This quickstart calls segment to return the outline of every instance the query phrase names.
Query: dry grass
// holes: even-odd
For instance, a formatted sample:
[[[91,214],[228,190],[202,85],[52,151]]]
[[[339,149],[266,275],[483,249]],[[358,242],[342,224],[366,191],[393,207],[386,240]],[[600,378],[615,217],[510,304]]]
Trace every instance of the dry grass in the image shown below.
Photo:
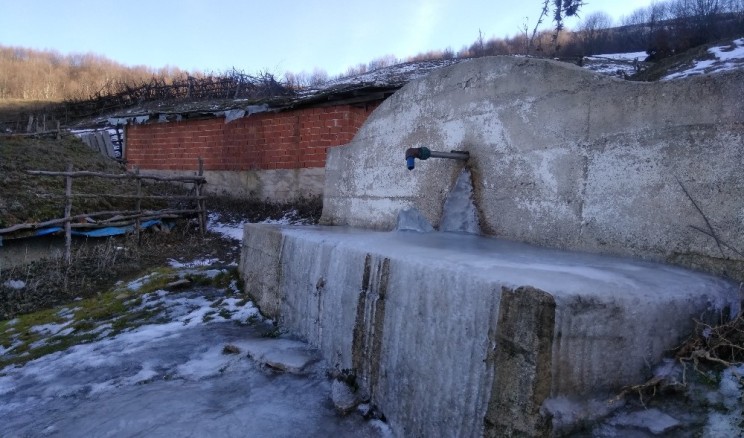
[[[69,135],[59,140],[38,138],[0,137],[0,229],[21,223],[31,223],[64,217],[64,178],[27,175],[26,170],[42,170],[63,171],[70,162],[75,169],[120,174],[126,171],[122,164],[91,150],[75,136]],[[116,180],[90,177],[74,179],[73,194],[136,194],[136,184],[134,180]],[[76,198],[73,203],[73,215],[98,211],[129,210],[134,208],[135,200],[100,197],[90,198]],[[161,182],[153,183],[143,182],[144,194],[162,194],[185,192],[181,187]],[[161,209],[167,206],[166,202],[161,201],[143,200],[143,209]]]
[[[302,218],[304,223],[311,224],[318,224],[322,211],[322,197],[317,197],[301,197],[289,202],[279,202],[237,199],[226,197],[215,197],[208,200],[208,208],[218,213],[220,222],[231,223],[244,221],[257,222],[269,219],[278,220],[284,218],[289,212],[298,218]]]
[[[72,301],[77,298],[87,298],[109,289],[119,280],[127,280],[154,266],[165,265],[170,258],[185,259],[207,257],[215,257],[227,263],[238,258],[238,249],[218,236],[212,235],[201,237],[193,221],[182,221],[170,232],[144,232],[139,245],[134,235],[95,239],[73,245],[72,263],[67,267],[59,254],[22,265],[0,270],[0,320]],[[25,286],[16,290],[9,281],[22,281]]]
[[[676,351],[676,359],[685,364],[690,364],[698,371],[701,365],[710,366],[718,365],[727,367],[744,363],[744,312],[740,312],[733,320],[714,326],[696,320],[696,329],[692,336]]]
[[[744,312],[740,312],[735,318],[715,326],[696,320],[696,328],[692,335],[680,346],[676,349],[674,358],[682,365],[682,376],[681,381],[670,379],[666,376],[655,376],[644,383],[625,387],[613,401],[619,400],[629,395],[636,395],[642,405],[652,399],[659,394],[666,392],[683,392],[688,386],[687,370],[690,366],[697,374],[701,381],[709,381],[724,368],[744,363]]]

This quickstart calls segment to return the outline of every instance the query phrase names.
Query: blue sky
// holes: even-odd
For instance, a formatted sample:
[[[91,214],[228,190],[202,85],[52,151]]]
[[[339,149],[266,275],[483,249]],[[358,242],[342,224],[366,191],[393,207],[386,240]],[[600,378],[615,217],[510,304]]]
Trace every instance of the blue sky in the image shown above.
[[[332,75],[344,72],[348,67],[390,54],[403,58],[422,52],[450,47],[455,51],[475,41],[480,28],[486,38],[516,35],[526,16],[532,28],[540,10],[542,0],[503,1],[487,0],[377,0],[361,2],[350,0],[148,0],[64,0],[0,0],[0,44],[38,49],[55,49],[63,54],[94,52],[126,65],[145,65],[156,68],[168,65],[188,70],[223,71],[234,67],[253,73],[260,70],[282,75],[285,71],[299,72],[322,68]],[[617,21],[637,8],[647,6],[652,0],[589,0],[583,10],[583,16],[599,10],[607,13]],[[577,20],[568,20],[568,27],[577,26]]]

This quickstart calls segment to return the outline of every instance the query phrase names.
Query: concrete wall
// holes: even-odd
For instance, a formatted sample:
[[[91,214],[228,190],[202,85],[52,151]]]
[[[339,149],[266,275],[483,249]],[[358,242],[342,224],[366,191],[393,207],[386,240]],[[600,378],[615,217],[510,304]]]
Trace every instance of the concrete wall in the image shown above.
[[[359,385],[371,396],[371,403],[381,409],[397,437],[551,436],[551,414],[560,419],[556,427],[569,430],[597,413],[586,407],[594,403],[602,407],[626,385],[638,384],[650,379],[650,370],[694,328],[693,318],[712,321],[739,311],[738,285],[708,275],[653,263],[542,248],[479,236],[454,233],[379,232],[341,227],[282,227],[247,223],[243,239],[240,270],[244,286],[264,314],[280,322],[281,327],[313,344],[333,368],[353,370]]]
[[[365,106],[343,105],[302,109],[273,113],[254,114],[225,124],[225,118],[218,118],[126,126],[126,139],[125,158],[129,167],[137,166],[145,172],[166,174],[193,173],[200,157],[204,160],[209,192],[262,199],[285,200],[301,195],[316,195],[322,193],[325,160],[328,149],[349,142],[378,103],[371,103]]]
[[[406,170],[403,153],[407,148],[425,146],[439,151],[466,150],[472,155],[467,165],[473,170],[475,195],[482,228],[487,234],[553,247],[625,255],[679,263],[744,280],[744,171],[744,71],[739,71],[658,83],[634,83],[595,74],[571,65],[544,60],[492,56],[437,70],[425,78],[408,84],[379,107],[349,145],[330,151],[327,163],[323,223],[392,230],[399,210],[415,206],[436,226],[440,219],[443,202],[461,167],[458,161],[434,159],[416,163],[416,170]]]
[[[325,170],[320,168],[230,171],[205,171],[204,175],[208,183],[202,187],[208,193],[218,195],[224,195],[236,198],[262,200],[267,199],[278,202],[290,201],[300,196],[308,197],[322,195],[324,186]],[[150,175],[169,176],[194,176],[196,171],[158,170],[146,170],[141,173]]]

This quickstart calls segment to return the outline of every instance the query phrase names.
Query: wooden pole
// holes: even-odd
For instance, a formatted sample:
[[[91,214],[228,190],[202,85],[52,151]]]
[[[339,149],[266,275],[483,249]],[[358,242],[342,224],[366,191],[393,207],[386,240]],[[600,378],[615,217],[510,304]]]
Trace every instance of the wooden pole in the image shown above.
[[[198,177],[200,177],[199,181],[195,182],[195,194],[197,205],[197,209],[200,211],[198,215],[199,219],[200,231],[201,235],[204,236],[206,229],[206,217],[205,200],[201,196],[201,186],[203,183],[203,160],[200,156],[198,159]]]
[[[131,179],[136,177],[129,173],[121,174],[109,174],[101,172],[83,171],[68,172],[31,170],[27,170],[24,172],[33,175],[56,176],[87,177],[98,177],[110,179]],[[142,175],[138,178],[157,181],[193,182],[201,178],[202,182],[206,182],[203,177],[187,176],[163,177],[152,175]]]
[[[71,262],[71,225],[72,195],[72,177],[68,175],[65,179],[65,210],[64,214],[65,222],[65,262],[68,266]],[[67,167],[67,172],[72,172],[73,166],[70,162]]]
[[[142,180],[139,175],[139,167],[135,166],[134,171],[136,177],[137,197],[135,203],[135,208],[137,215],[141,215],[141,208]],[[140,230],[141,226],[141,220],[138,216],[135,221],[135,225],[136,235],[138,245],[142,244],[141,243],[141,234]]]

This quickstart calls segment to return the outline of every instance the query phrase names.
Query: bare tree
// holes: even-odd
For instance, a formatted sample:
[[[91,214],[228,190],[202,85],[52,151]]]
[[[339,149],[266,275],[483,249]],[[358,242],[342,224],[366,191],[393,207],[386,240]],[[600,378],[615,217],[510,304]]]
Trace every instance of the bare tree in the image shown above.
[[[382,68],[394,65],[399,63],[399,61],[393,54],[390,54],[374,59],[368,63],[368,70],[371,71]]]
[[[309,86],[320,86],[329,81],[329,76],[327,72],[323,69],[319,68],[315,68],[310,76],[309,81]]]
[[[583,49],[584,55],[596,54],[598,49],[604,45],[609,37],[609,30],[612,25],[612,20],[610,16],[603,12],[594,12],[584,19],[579,26],[579,30],[578,35]]]

